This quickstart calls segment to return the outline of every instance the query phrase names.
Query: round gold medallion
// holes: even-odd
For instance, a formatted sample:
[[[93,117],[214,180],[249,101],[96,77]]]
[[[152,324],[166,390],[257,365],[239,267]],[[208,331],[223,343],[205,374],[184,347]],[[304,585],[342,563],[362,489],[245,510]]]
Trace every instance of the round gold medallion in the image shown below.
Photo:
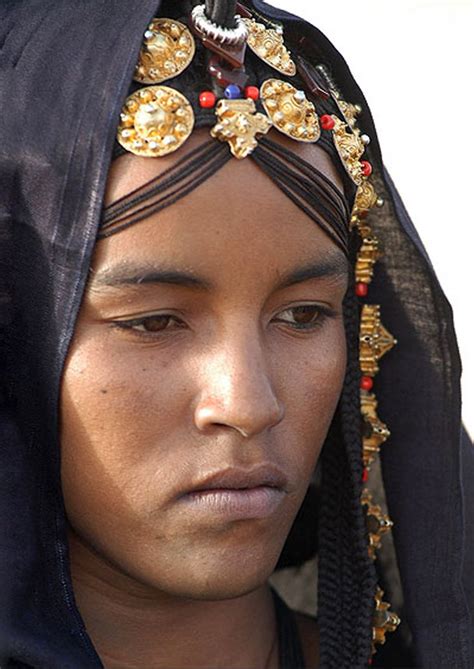
[[[159,83],[176,76],[183,72],[193,59],[195,51],[195,41],[189,29],[183,24],[175,20],[164,18],[154,18],[145,33],[143,43],[133,78],[140,83],[153,84]]]
[[[176,90],[166,86],[151,86],[139,90],[128,97],[123,108],[117,135],[118,142],[128,151],[140,156],[157,157],[166,155],[176,150],[184,143],[191,133],[194,125],[194,114],[191,104],[183,94]]]
[[[303,90],[298,90],[287,82],[276,79],[268,79],[262,85],[260,89],[262,103],[275,128],[295,140],[306,142],[317,142],[321,134],[318,116],[313,103],[308,100]]]

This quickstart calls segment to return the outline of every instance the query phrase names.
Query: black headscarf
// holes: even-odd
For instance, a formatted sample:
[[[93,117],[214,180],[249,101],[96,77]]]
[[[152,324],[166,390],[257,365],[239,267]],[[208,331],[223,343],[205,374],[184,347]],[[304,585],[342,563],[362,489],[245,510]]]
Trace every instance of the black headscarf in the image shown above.
[[[75,605],[69,570],[65,512],[61,493],[58,435],[58,398],[62,371],[82,297],[102,211],[104,193],[120,110],[131,80],[144,30],[157,11],[157,0],[82,0],[16,0],[0,6],[0,335],[1,349],[0,460],[0,666],[7,667],[81,668],[102,666]],[[382,306],[384,324],[398,339],[397,349],[383,361],[377,381],[379,412],[393,433],[381,451],[382,471],[404,599],[403,617],[413,637],[407,666],[471,668],[474,663],[473,616],[474,608],[474,451],[460,425],[460,366],[450,307],[439,285],[427,255],[385,169],[367,103],[342,58],[321,32],[303,21],[255,0],[255,10],[284,24],[287,42],[300,43],[302,37],[313,60],[327,65],[346,99],[362,104],[361,126],[372,138],[371,159],[388,205],[374,216],[373,227],[384,243],[385,257],[378,263],[369,298]],[[358,614],[351,631],[321,620],[321,654],[323,667],[366,666],[360,658],[370,649],[371,617],[355,605]],[[361,648],[353,663],[334,663],[337,634],[360,634]],[[337,592],[337,581],[331,586],[323,569],[321,593]],[[384,662],[382,653],[374,661]]]

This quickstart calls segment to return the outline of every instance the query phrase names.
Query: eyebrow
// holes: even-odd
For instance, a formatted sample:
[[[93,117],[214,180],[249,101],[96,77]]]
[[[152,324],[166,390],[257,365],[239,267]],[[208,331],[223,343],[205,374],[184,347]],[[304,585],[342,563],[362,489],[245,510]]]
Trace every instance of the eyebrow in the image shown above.
[[[123,262],[113,267],[107,268],[91,275],[91,287],[94,291],[102,288],[138,287],[142,285],[157,284],[167,284],[208,291],[213,290],[213,284],[208,280],[193,273],[183,271],[171,267],[143,265],[139,266]],[[295,269],[281,277],[280,281],[274,289],[280,290],[311,279],[319,279],[323,278],[340,279],[347,277],[349,268],[347,260],[341,253],[333,253]]]

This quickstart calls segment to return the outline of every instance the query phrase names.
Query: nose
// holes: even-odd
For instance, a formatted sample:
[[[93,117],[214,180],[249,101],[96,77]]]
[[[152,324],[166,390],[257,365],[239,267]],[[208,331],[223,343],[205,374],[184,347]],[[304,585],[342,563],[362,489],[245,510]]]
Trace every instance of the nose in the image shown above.
[[[254,436],[280,423],[285,415],[284,405],[279,399],[273,387],[264,353],[257,336],[253,337],[247,336],[235,337],[218,351],[209,352],[200,363],[199,374],[201,385],[199,397],[195,411],[194,419],[196,427],[201,431],[206,431],[217,425],[224,425],[234,429],[247,438]]]

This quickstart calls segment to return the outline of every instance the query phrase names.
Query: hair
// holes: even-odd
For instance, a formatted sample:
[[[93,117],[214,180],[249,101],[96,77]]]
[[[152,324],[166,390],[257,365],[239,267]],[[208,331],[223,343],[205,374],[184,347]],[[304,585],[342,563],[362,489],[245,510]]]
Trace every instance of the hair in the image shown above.
[[[363,508],[360,501],[362,489],[362,436],[359,391],[359,309],[354,290],[354,277],[351,275],[343,309],[347,346],[347,367],[340,400],[321,453],[321,483],[316,495],[311,487],[299,512],[281,555],[278,567],[299,564],[318,552],[318,618],[320,629],[320,667],[351,668],[367,666],[371,654],[372,628],[376,574],[374,565],[368,554],[368,541]],[[147,198],[156,197],[154,212],[173,203],[212,175],[230,159],[227,145],[219,145],[216,140],[207,161],[203,160],[203,150],[200,146],[174,165],[180,174],[175,176],[169,171],[107,208],[104,213],[102,236],[106,236],[107,227],[115,217],[143,204]],[[196,127],[212,126],[216,121],[213,111],[200,110],[197,101],[199,92],[210,87],[206,66],[207,50],[198,43],[193,64],[170,84],[185,94],[193,105],[196,115]],[[206,0],[206,14],[214,23],[231,28],[235,25],[236,0]],[[349,213],[355,195],[355,188],[342,165],[333,142],[323,133],[318,143],[331,157],[342,179]],[[251,84],[275,76],[285,79],[251,53],[246,55],[246,69]],[[318,53],[312,44],[310,57],[298,41],[292,41],[290,35],[289,43],[293,57],[304,62],[316,78],[321,78],[316,68]],[[193,3],[186,1],[178,3],[165,0],[160,10],[161,15],[185,21]],[[264,139],[254,153],[255,162],[273,178],[280,167],[268,167],[268,140]],[[319,114],[334,114],[341,118],[341,112],[332,97],[319,97],[314,101]],[[359,242],[354,231],[349,233],[348,214],[346,251],[353,269]],[[193,187],[182,186],[182,195],[177,194],[178,183],[189,176]],[[296,87],[308,88],[297,74],[290,82]],[[130,224],[142,219],[152,211],[145,209]],[[116,143],[114,157],[121,155],[125,151]],[[290,151],[282,159],[288,165],[292,160]],[[319,219],[318,224],[329,233],[327,224]],[[307,518],[311,518],[312,530],[308,536]],[[130,93],[140,87],[132,83]],[[320,192],[312,198],[321,202]],[[123,228],[111,228],[110,235]]]

